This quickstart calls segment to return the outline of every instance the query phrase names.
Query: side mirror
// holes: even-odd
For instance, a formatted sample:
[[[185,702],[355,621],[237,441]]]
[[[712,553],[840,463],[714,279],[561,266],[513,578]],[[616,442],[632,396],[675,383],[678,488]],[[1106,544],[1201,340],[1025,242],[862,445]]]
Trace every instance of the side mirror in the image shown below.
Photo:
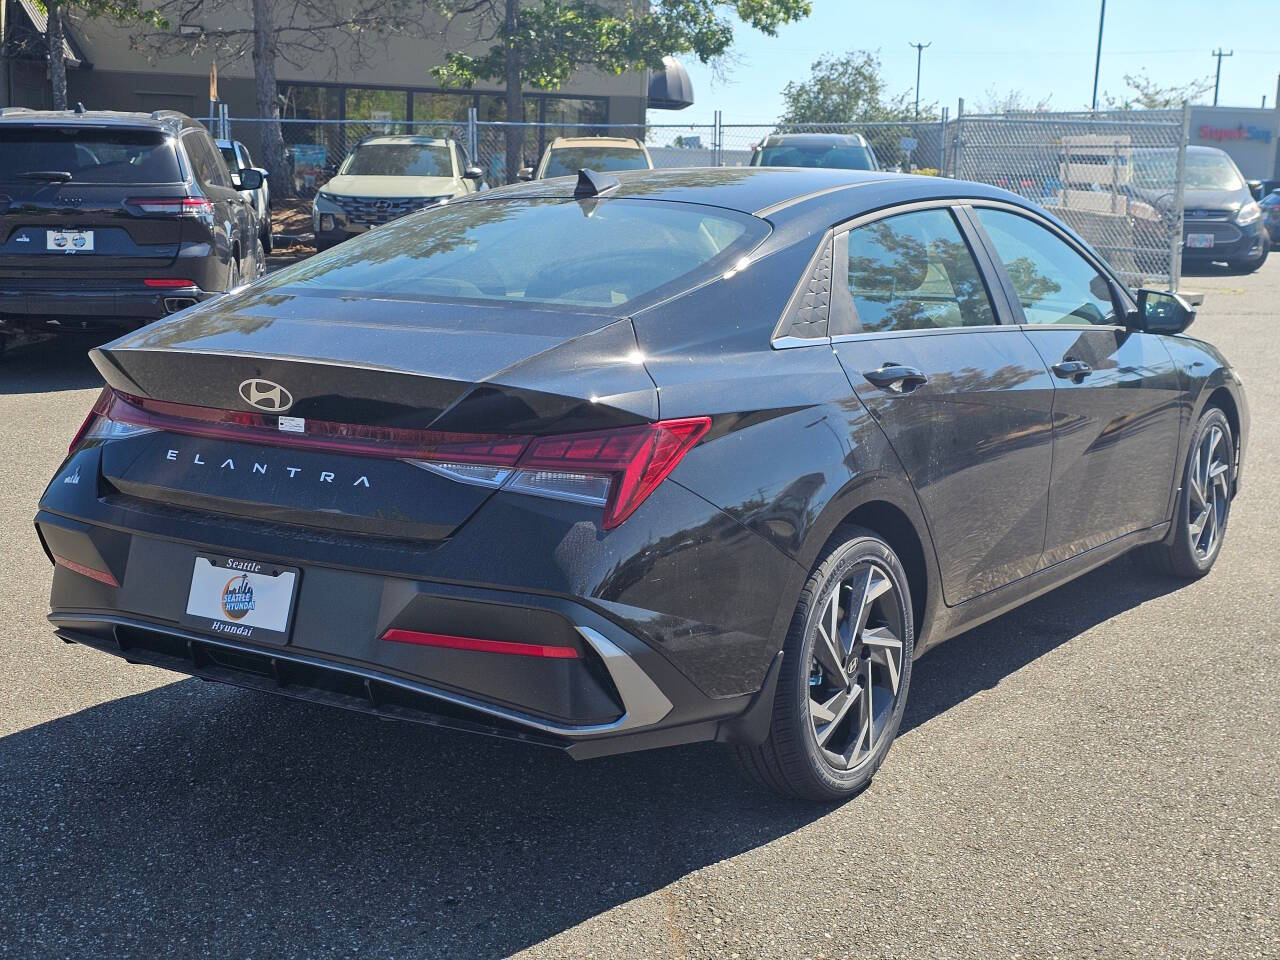
[[[464,169],[463,178],[475,181],[479,181],[483,178],[484,172],[479,166],[469,166]]]
[[[1256,200],[1261,200],[1263,196],[1263,184],[1261,180],[1247,180],[1247,185],[1255,201]]]
[[[523,181],[532,181],[534,172],[531,167],[522,167],[517,174],[517,179]]]
[[[244,168],[239,171],[237,175],[233,175],[233,183],[238,179],[237,189],[246,190],[256,190],[261,188],[263,184],[263,176],[261,172],[255,169],[249,168]]]
[[[1182,298],[1176,294],[1168,292],[1143,288],[1138,290],[1137,297],[1138,306],[1137,315],[1137,327],[1146,332],[1162,334],[1173,334],[1180,333],[1189,327],[1196,317],[1195,309]]]

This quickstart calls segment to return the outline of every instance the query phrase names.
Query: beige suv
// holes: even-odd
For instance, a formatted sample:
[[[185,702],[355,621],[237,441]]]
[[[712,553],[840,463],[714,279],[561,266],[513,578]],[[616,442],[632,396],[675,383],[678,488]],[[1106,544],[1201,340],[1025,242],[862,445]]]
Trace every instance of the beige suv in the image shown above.
[[[576,175],[580,169],[587,168],[599,172],[653,168],[652,160],[645,146],[635,138],[593,137],[568,138],[562,137],[554,140],[549,144],[536,168],[525,167],[519,173],[520,180],[529,180]]]
[[[406,135],[372,137],[362,140],[346,158],[335,175],[317,194],[313,203],[313,229],[317,249],[325,249],[362,232],[438,202],[477,192],[483,176],[481,169],[469,164],[460,145],[455,140]]]

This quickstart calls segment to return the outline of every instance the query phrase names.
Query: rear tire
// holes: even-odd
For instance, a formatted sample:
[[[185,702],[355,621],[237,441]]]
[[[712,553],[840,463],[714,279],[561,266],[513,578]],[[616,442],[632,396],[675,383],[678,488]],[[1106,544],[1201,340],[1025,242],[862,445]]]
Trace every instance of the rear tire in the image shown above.
[[[1230,513],[1234,463],[1234,444],[1229,422],[1220,407],[1208,407],[1197,424],[1182,473],[1170,540],[1146,547],[1145,560],[1154,572],[1182,579],[1197,579],[1207,574],[1219,555],[1225,535]]]
[[[260,239],[255,243],[255,249],[254,280],[265,276],[267,264],[267,256],[265,248]]]
[[[828,802],[847,799],[867,786],[883,761],[897,733],[906,704],[914,645],[914,625],[906,572],[891,547],[871,531],[849,525],[836,532],[800,594],[785,643],[769,734],[762,745],[737,747],[737,757],[750,777],[784,796]]]
[[[229,267],[227,283],[224,291],[231,291],[240,285],[240,271],[238,259],[233,253],[233,258]]]

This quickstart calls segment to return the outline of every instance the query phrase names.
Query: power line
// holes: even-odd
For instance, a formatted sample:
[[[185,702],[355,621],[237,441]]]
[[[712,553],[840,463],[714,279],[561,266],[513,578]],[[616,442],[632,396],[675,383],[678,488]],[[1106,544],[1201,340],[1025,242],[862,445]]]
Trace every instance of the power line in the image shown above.
[[[925,48],[930,47],[932,42],[927,43],[908,43],[917,50],[917,73],[915,89],[915,119],[919,121],[920,86],[922,53]]]

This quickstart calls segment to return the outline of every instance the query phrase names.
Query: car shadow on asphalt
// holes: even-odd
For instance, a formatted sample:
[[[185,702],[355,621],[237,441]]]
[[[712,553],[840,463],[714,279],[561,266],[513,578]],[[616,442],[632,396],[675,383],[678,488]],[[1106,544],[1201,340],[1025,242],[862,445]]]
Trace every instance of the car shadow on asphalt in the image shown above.
[[[1179,588],[1183,582],[1149,572],[1136,554],[1125,555],[1017,609],[934,648],[914,664],[909,697],[899,736],[921,725],[980,692],[994,687],[1004,678],[1102,622]]]
[[[0,394],[35,394],[54,393],[66,390],[100,387],[104,381],[88,357],[88,351],[99,344],[108,342],[109,337],[87,338],[78,336],[15,348],[0,355]]]
[[[0,875],[0,946],[23,956],[170,955],[504,957],[606,911],[659,890],[693,871],[765,845],[829,813],[830,807],[782,801],[745,783],[725,750],[704,745],[575,763],[555,752],[354,715],[188,679],[62,717],[0,740]],[[917,663],[904,730],[909,732],[1103,620],[1174,588],[1122,560],[938,648]]]

